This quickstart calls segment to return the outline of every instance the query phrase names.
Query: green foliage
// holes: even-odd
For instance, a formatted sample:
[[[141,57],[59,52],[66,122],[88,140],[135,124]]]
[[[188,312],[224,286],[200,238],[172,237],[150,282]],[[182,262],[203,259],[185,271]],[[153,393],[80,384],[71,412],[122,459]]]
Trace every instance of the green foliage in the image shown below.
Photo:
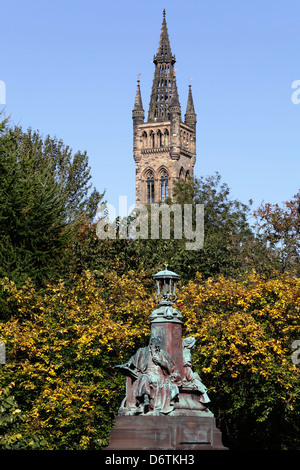
[[[26,416],[25,415],[18,406],[14,395],[11,395],[15,385],[13,381],[5,388],[0,391],[0,449],[7,450],[20,450],[26,448],[32,450],[39,449],[45,445],[46,443],[42,436],[35,436],[32,431],[27,435],[23,431],[26,420]]]
[[[149,316],[155,307],[153,273],[161,269],[165,261],[182,276],[177,304],[184,317],[184,335],[195,335],[197,342],[193,362],[208,389],[214,412],[222,429],[225,443],[234,449],[299,449],[299,367],[291,363],[291,343],[299,338],[299,282],[297,270],[299,223],[299,195],[282,207],[263,205],[256,214],[260,230],[258,235],[249,224],[250,207],[231,197],[229,188],[218,175],[178,183],[175,188],[177,204],[204,204],[204,247],[200,250],[186,251],[186,239],[173,239],[172,226],[170,240],[98,239],[92,220],[102,196],[90,184],[91,177],[86,153],[73,153],[62,142],[29,130],[25,133],[18,127],[11,128],[7,119],[0,122],[0,299],[1,305],[0,340],[5,342],[7,363],[0,366],[0,449],[99,449],[107,445],[109,433],[125,392],[125,380],[113,366],[125,362],[138,348],[146,344],[150,335]]]
[[[300,211],[300,191],[289,201],[284,201],[282,208],[277,204],[273,204],[263,203],[255,213],[257,227],[259,236],[263,242],[269,245],[278,261],[281,271],[295,269],[300,273]]]
[[[0,278],[7,275],[21,285],[28,277],[39,283],[56,275],[60,268],[67,246],[72,238],[75,223],[82,214],[89,218],[95,215],[97,205],[102,196],[95,189],[88,197],[90,174],[87,155],[79,152],[72,156],[72,152],[60,142],[47,136],[45,140],[36,132],[29,130],[26,134],[18,127],[10,128],[7,121],[3,121],[0,130]]]
[[[96,226],[92,224],[82,225],[72,247],[72,259],[70,263],[75,272],[80,273],[80,269],[115,269],[115,260],[118,260],[117,268],[119,273],[126,273],[129,269],[144,270],[151,276],[155,270],[159,270],[163,262],[167,261],[172,266],[174,270],[180,272],[184,281],[192,280],[198,271],[206,278],[220,274],[235,276],[250,269],[254,268],[259,272],[271,275],[273,269],[277,267],[272,251],[268,249],[264,242],[256,238],[248,222],[250,208],[241,202],[230,197],[230,191],[227,185],[221,182],[221,176],[217,174],[213,177],[196,179],[196,183],[181,181],[175,186],[175,195],[179,204],[186,204],[204,204],[204,247],[199,250],[186,250],[186,238],[174,239],[171,225],[171,236],[169,240],[164,238],[154,239],[107,239],[99,241],[96,234]],[[150,215],[148,219],[150,225]]]

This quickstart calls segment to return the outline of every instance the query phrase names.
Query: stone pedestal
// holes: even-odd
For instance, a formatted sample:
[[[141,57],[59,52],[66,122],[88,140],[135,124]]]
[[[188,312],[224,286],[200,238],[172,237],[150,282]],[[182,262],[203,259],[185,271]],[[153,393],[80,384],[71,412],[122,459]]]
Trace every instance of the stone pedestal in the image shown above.
[[[215,424],[215,418],[212,416],[160,416],[118,416],[115,425],[110,434],[110,439],[109,446],[104,450],[226,450],[222,443],[221,437],[221,433],[217,428]]]
[[[178,370],[182,379],[183,375],[183,368],[182,345],[182,325],[181,321],[175,320],[171,321],[151,321],[151,336],[157,337],[161,338],[161,349],[165,350],[172,356],[175,361]]]

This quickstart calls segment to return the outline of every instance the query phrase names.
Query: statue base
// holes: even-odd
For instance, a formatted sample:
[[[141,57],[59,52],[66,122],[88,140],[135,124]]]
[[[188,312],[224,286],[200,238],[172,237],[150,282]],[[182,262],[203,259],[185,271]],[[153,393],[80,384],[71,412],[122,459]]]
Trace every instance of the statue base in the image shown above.
[[[221,432],[217,429],[214,416],[203,416],[204,412],[199,416],[196,411],[194,415],[186,415],[165,416],[161,415],[143,416],[118,416],[115,425],[110,434],[110,439],[109,446],[104,450],[228,450],[223,446]]]

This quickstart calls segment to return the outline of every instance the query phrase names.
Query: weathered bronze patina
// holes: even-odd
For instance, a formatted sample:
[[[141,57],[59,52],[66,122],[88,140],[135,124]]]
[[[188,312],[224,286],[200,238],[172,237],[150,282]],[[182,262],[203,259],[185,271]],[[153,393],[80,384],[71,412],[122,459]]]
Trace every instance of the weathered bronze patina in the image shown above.
[[[151,325],[151,336],[148,347],[141,348],[124,364],[116,366],[126,377],[126,395],[120,406],[115,428],[111,431],[109,449],[225,449],[222,444],[220,431],[216,428],[214,415],[208,408],[209,399],[205,385],[201,381],[199,374],[192,370],[192,356],[191,352],[195,345],[195,338],[189,337],[182,339],[182,316],[178,310],[173,307],[176,296],[176,283],[181,277],[167,268],[153,276],[157,286],[157,297],[160,301],[159,308],[153,311],[150,317]]]

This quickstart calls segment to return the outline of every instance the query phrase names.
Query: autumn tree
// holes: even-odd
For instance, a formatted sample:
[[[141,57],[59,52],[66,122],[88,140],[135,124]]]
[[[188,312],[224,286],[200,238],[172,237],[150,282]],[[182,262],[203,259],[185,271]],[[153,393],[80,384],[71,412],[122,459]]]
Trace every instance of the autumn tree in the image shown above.
[[[299,449],[299,367],[291,362],[292,343],[299,338],[299,312],[300,288],[294,261],[299,254],[299,195],[283,207],[266,205],[257,210],[261,235],[257,235],[249,223],[250,207],[231,197],[230,191],[219,175],[178,183],[175,193],[178,204],[204,204],[204,247],[200,250],[186,251],[184,239],[98,239],[93,218],[102,195],[91,186],[87,155],[80,152],[74,153],[60,141],[29,130],[25,133],[18,127],[11,128],[7,120],[0,123],[0,280],[1,304],[0,339],[6,346],[7,363],[1,367],[0,386],[0,449],[99,449],[107,445],[109,432],[125,393],[125,382],[113,366],[127,361],[138,347],[147,344],[150,332],[149,317],[155,305],[152,275],[165,261],[182,276],[177,305],[184,317],[183,335],[194,335],[197,341],[193,359],[194,367],[208,388],[212,409],[222,429],[226,445],[234,449]],[[281,272],[273,270],[280,265]]]
[[[29,280],[20,288],[7,278],[0,282],[15,315],[10,320],[0,323],[0,339],[5,342],[7,350],[7,362],[1,371],[0,382],[0,448],[5,449],[99,449],[107,444],[108,435],[125,392],[123,377],[118,374],[114,366],[121,363],[149,338],[149,309],[154,306],[154,297],[145,299],[142,274],[139,281],[131,271],[125,276],[120,276],[113,272],[93,274],[86,272],[72,278],[73,289],[63,282],[49,283],[45,289],[37,289]]]
[[[221,182],[220,174],[215,176],[197,179],[195,183],[181,181],[176,186],[174,203],[181,204],[183,216],[185,203],[191,204],[194,211],[196,204],[204,204],[204,246],[200,249],[186,251],[186,243],[190,241],[185,235],[180,239],[174,239],[174,230],[172,224],[174,220],[172,211],[170,215],[170,239],[163,239],[161,231],[158,239],[151,239],[151,207],[149,207],[148,225],[148,239],[130,238],[122,239],[118,238],[118,231],[115,239],[97,239],[96,228],[95,224],[86,224],[80,228],[72,249],[74,256],[72,262],[73,269],[78,273],[82,269],[107,269],[118,260],[118,273],[126,273],[127,269],[144,270],[150,275],[161,268],[162,263],[166,261],[172,264],[174,270],[179,271],[185,281],[192,279],[199,270],[205,278],[223,273],[227,275],[235,275],[254,266],[265,269],[263,253],[264,247],[262,242],[255,241],[253,233],[249,223],[250,207],[233,198],[227,185]],[[253,256],[253,243],[256,243],[256,251],[259,255]],[[192,230],[196,230],[194,214]],[[173,201],[167,201],[171,207]],[[129,218],[129,225],[133,219]]]
[[[0,338],[7,346],[7,363],[3,366],[0,381],[0,447],[10,449],[98,449],[107,446],[109,433],[121,402],[125,395],[125,379],[114,366],[127,361],[138,348],[147,344],[150,333],[150,314],[156,305],[154,283],[141,271],[138,276],[133,271],[120,275],[112,271],[86,272],[72,278],[72,288],[64,282],[49,283],[46,289],[39,290],[29,281],[20,288],[8,279],[3,279],[1,285],[15,315],[8,321],[0,323]],[[299,397],[300,391],[299,368],[291,359],[293,341],[299,338],[299,310],[300,290],[299,279],[284,272],[269,280],[253,272],[240,279],[231,279],[221,276],[204,280],[199,275],[187,284],[179,286],[177,305],[183,315],[183,335],[196,337],[196,348],[193,354],[193,367],[199,374],[207,388],[211,402],[210,407],[222,429],[224,444],[233,449],[299,449]]]
[[[174,197],[175,201],[181,204],[189,203],[194,204],[204,204],[204,221],[207,233],[215,231],[226,233],[234,234],[241,233],[251,233],[251,228],[249,224],[251,200],[250,200],[248,206],[237,199],[233,199],[231,195],[229,186],[221,180],[221,176],[217,171],[215,174],[207,177],[195,177],[194,180],[190,179],[186,181],[180,180],[175,184],[174,193]]]
[[[299,405],[300,383],[299,367],[292,362],[292,342],[299,338],[299,317],[300,281],[292,274],[274,273],[273,279],[266,279],[254,272],[240,279],[231,279],[220,276],[216,279],[203,280],[200,274],[181,289],[178,302],[185,320],[185,334],[195,336],[197,344],[194,356],[194,363],[204,383],[208,385],[213,410],[222,429],[227,445],[233,449],[299,449],[299,424],[300,410]]]
[[[257,227],[259,235],[272,249],[280,264],[282,271],[297,268],[299,273],[300,259],[300,190],[291,200],[284,202],[281,206],[278,204],[263,203],[255,212]]]

